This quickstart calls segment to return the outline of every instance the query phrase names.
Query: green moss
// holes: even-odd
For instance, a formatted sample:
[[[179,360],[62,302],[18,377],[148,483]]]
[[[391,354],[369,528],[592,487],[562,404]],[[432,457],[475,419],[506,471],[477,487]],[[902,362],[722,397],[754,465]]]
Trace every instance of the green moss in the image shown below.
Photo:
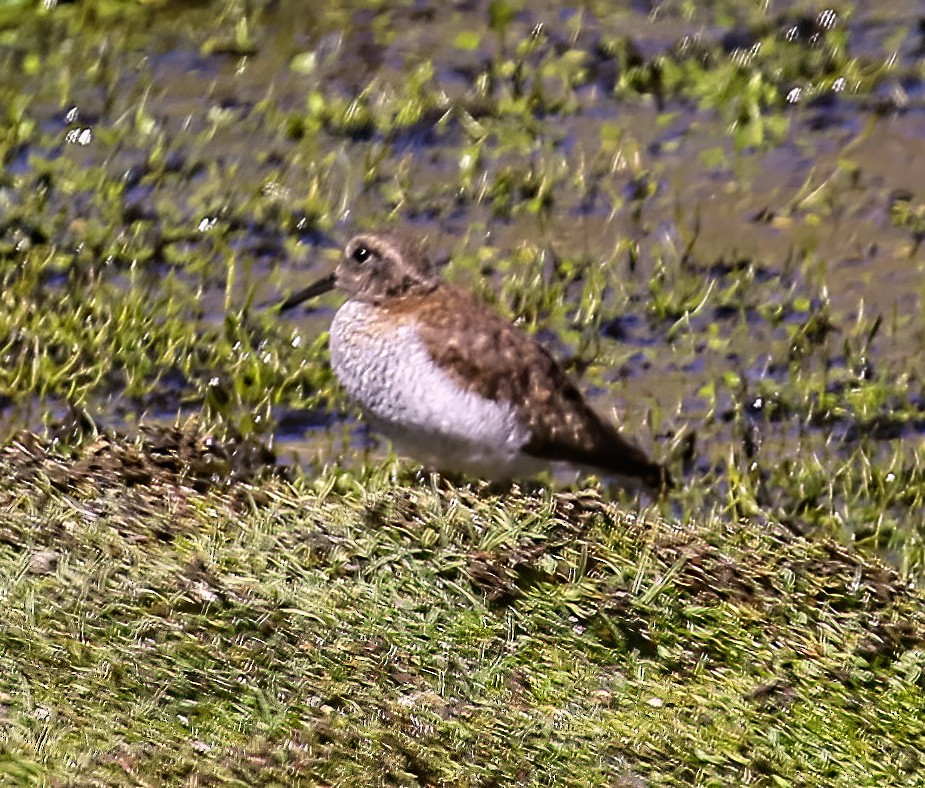
[[[590,491],[571,495],[511,491],[502,498],[467,488],[396,486],[391,466],[369,469],[360,485],[330,474],[292,484],[243,478],[227,488],[198,453],[223,451],[213,443],[184,443],[185,464],[149,465],[144,486],[125,487],[117,472],[153,449],[106,439],[92,450],[94,464],[48,455],[38,443],[7,451],[3,462],[5,614],[3,641],[8,770],[54,780],[67,774],[77,756],[85,780],[160,779],[320,780],[330,782],[421,781],[472,784],[488,779],[536,784],[605,782],[616,773],[666,784],[737,782],[754,773],[769,780],[891,782],[912,779],[919,769],[921,641],[925,633],[920,600],[890,571],[825,542],[813,544],[778,528],[712,520],[682,530],[646,512],[622,513]]]

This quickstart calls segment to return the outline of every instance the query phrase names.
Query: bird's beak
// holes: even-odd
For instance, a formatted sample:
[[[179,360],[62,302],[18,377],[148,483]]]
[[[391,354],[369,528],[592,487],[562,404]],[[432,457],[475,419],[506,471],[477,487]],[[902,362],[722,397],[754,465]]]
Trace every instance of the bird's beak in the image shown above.
[[[294,293],[284,300],[279,306],[280,311],[284,312],[310,299],[330,291],[334,288],[336,281],[335,273],[329,275]]]

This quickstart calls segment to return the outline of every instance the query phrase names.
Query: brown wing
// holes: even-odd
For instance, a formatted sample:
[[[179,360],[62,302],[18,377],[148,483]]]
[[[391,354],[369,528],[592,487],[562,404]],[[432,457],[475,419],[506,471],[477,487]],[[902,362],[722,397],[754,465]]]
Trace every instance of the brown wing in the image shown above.
[[[424,298],[410,296],[387,305],[389,312],[413,315],[419,323],[420,336],[434,359],[462,384],[493,400],[511,402],[533,436],[524,450],[541,459],[564,461],[595,467],[608,472],[640,478],[657,489],[670,483],[663,467],[649,459],[642,450],[621,436],[613,426],[600,418],[550,355],[531,337],[511,324],[467,291],[442,283]]]

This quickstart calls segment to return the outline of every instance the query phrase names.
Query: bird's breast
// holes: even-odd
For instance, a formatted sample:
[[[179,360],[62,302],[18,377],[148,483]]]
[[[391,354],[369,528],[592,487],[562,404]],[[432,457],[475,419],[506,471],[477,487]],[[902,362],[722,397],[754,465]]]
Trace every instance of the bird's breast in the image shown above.
[[[334,372],[350,396],[364,411],[375,427],[385,433],[400,449],[421,461],[441,468],[465,470],[514,460],[531,437],[529,431],[519,419],[512,403],[487,399],[452,377],[435,362],[420,337],[412,314],[396,315],[373,304],[349,299],[337,312],[330,328],[330,357]]]

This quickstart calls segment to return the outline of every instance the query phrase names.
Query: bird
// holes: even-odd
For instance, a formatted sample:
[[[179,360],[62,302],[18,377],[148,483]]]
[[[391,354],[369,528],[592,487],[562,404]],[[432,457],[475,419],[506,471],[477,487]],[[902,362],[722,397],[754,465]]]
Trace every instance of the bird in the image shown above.
[[[284,299],[279,305],[281,313],[333,289],[348,296],[334,315],[329,332],[330,362],[336,377],[373,429],[389,439],[397,451],[436,471],[504,483],[533,477],[544,471],[563,467],[582,472],[614,476],[633,487],[638,481],[651,490],[663,492],[672,485],[668,471],[602,417],[589,404],[555,359],[535,340],[465,288],[450,283],[441,276],[427,254],[422,239],[404,232],[361,232],[348,242],[333,272]]]

